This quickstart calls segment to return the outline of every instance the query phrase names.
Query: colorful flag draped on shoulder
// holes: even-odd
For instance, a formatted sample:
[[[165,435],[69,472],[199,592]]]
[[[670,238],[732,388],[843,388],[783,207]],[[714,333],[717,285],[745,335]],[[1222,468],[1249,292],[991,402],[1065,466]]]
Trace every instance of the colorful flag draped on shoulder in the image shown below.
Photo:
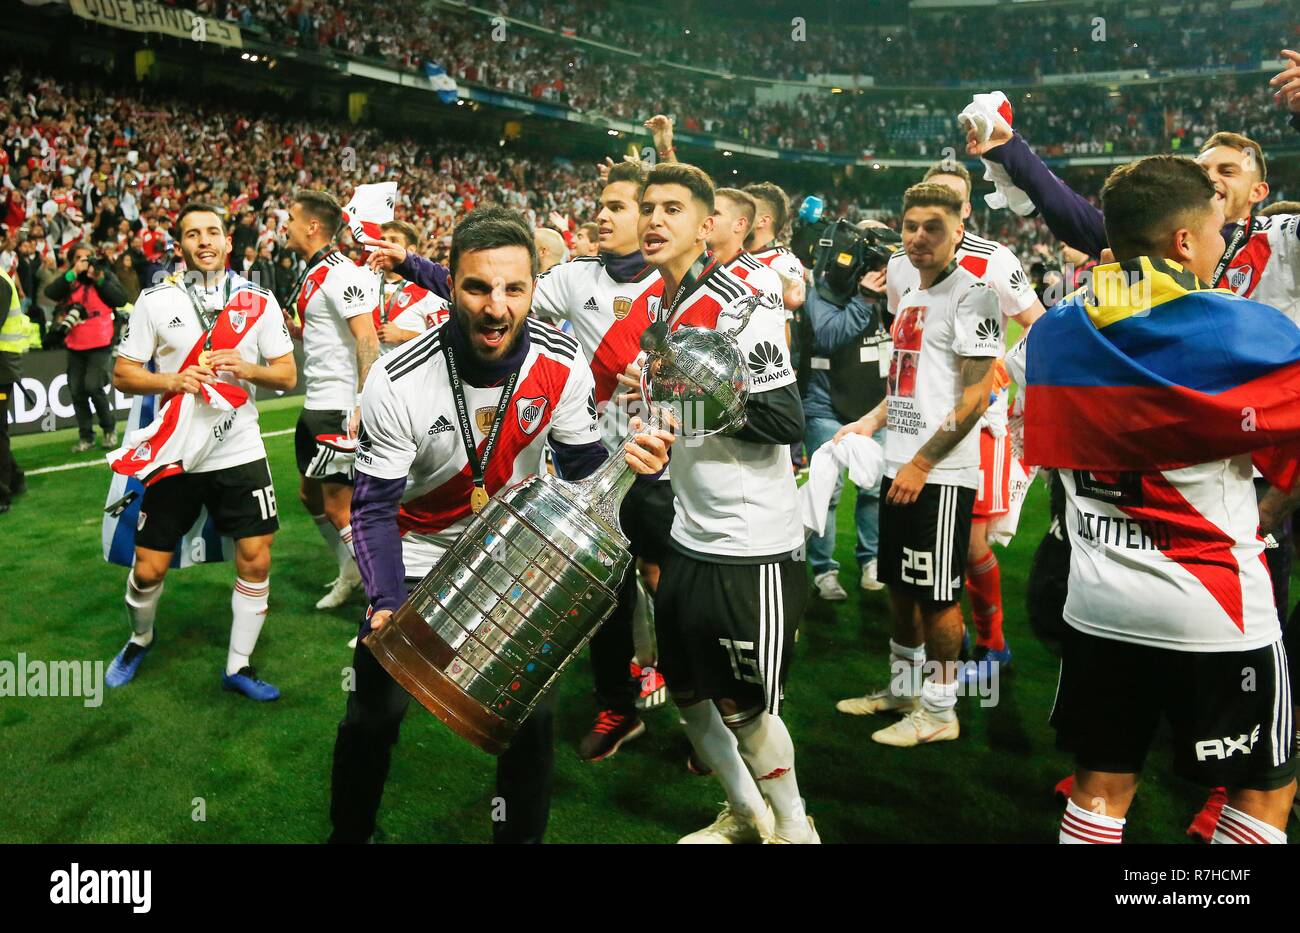
[[[458,87],[456,82],[438,62],[425,62],[423,67],[424,73],[429,82],[431,89],[437,93],[440,100],[444,103],[455,103],[458,98]]]
[[[383,235],[381,225],[393,220],[397,191],[397,182],[383,182],[379,183],[358,185],[343,212],[343,218],[353,237],[360,244],[362,235],[381,240]]]
[[[1162,471],[1249,454],[1270,483],[1289,490],[1300,472],[1300,329],[1275,308],[1205,285],[1175,262],[1143,257],[1095,267],[1090,286],[1066,298],[1037,321],[1026,339],[1025,460],[1028,464],[1086,470]]]
[[[110,563],[130,567],[134,564],[135,537],[138,526],[144,486],[140,479],[115,472],[110,482],[101,532],[104,559]],[[203,508],[194,524],[185,534],[173,553],[170,567],[183,568],[197,563],[218,562],[233,559],[234,541],[217,533],[207,509]],[[154,421],[157,396],[137,396],[133,401],[126,430],[129,434]]]

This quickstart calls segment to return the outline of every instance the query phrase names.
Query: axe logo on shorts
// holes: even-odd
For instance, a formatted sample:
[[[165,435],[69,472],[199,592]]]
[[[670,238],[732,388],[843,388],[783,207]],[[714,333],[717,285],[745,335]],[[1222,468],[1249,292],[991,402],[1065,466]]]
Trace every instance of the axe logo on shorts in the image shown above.
[[[516,403],[519,425],[522,431],[527,435],[532,435],[536,431],[542,420],[548,402],[545,397],[519,398]]]

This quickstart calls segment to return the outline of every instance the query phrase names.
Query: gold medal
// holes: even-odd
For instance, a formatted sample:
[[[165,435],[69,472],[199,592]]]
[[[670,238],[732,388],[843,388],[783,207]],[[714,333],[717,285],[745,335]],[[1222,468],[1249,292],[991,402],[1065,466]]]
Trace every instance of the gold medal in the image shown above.
[[[487,505],[489,501],[489,496],[486,490],[483,486],[475,486],[471,494],[470,501],[472,511],[477,514],[483,510]]]
[[[211,354],[208,350],[204,350],[197,356],[197,364],[204,367],[208,367]]]

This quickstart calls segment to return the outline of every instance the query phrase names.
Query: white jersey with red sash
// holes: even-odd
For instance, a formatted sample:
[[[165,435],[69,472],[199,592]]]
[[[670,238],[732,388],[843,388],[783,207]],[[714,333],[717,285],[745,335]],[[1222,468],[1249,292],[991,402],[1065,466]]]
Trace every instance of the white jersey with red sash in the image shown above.
[[[1248,233],[1241,224],[1231,236],[1226,235],[1230,259],[1217,285],[1235,293],[1275,307],[1295,323],[1300,324],[1300,214],[1278,214],[1268,217],[1252,217]]]
[[[743,561],[791,552],[804,544],[803,524],[799,516],[797,491],[787,445],[759,444],[720,435],[674,445],[671,478],[675,500],[675,515],[671,533],[673,540],[690,551]],[[736,341],[749,369],[751,395],[790,386],[796,380],[784,336],[784,325],[779,308],[771,306],[757,288],[734,277],[711,258],[703,272],[681,287],[687,291],[676,297],[672,309],[663,309],[670,330],[694,326],[728,332]],[[660,315],[660,297],[650,301],[655,316]]]
[[[394,282],[384,281],[380,295],[380,302],[372,313],[376,331],[385,323],[391,323],[402,330],[418,333],[442,323],[449,316],[450,310],[446,300],[429,290],[405,279]],[[385,355],[399,348],[404,344],[388,344],[380,341],[381,355]]]
[[[134,460],[144,463],[157,460],[164,443],[186,452],[183,467],[186,472],[209,472],[256,461],[266,456],[258,425],[258,412],[251,400],[255,387],[223,372],[205,395],[191,398],[192,407],[168,403],[184,401],[172,395],[163,396],[147,451],[135,451]],[[144,290],[136,301],[118,355],[144,364],[155,359],[158,373],[175,373],[197,363],[206,341],[198,314],[180,279]],[[212,326],[210,350],[236,349],[250,364],[291,354],[294,348],[273,293],[229,272],[215,288],[196,288],[191,292],[209,315],[219,311]],[[172,438],[180,427],[187,436]]]
[[[473,486],[443,349],[443,324],[406,343],[374,367],[363,390],[361,431],[356,459],[356,471],[383,479],[407,479],[398,518],[406,576],[422,577],[470,523]],[[548,438],[574,446],[598,441],[591,370],[580,352],[577,341],[542,322],[529,319],[525,324],[530,344],[485,471],[485,489],[490,496],[536,473]],[[481,388],[465,383],[463,387],[477,452],[481,459],[504,386]]]
[[[770,266],[764,264],[749,253],[742,250],[726,267],[727,271],[756,288],[767,297],[772,306],[780,309],[783,320],[786,316],[784,305],[784,286],[780,274]]]
[[[350,318],[363,314],[372,314],[379,303],[376,274],[357,266],[338,250],[330,250],[309,268],[293,302],[293,310],[302,322],[304,361],[303,376],[306,392],[304,408],[311,410],[352,410],[355,404],[357,381],[355,343],[348,322]]]
[[[605,267],[604,257],[577,257],[554,267],[537,278],[532,304],[533,311],[544,319],[571,321],[573,333],[592,369],[598,405],[602,409],[619,390],[617,377],[639,355],[641,335],[651,322],[647,312],[646,297],[662,293],[662,282],[658,272],[648,265],[626,281],[615,279]]]

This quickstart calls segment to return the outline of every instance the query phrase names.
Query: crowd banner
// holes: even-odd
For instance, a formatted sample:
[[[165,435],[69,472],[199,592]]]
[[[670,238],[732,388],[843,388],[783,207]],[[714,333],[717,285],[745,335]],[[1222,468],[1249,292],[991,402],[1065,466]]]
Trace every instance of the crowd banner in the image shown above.
[[[139,32],[153,32],[180,38],[237,48],[243,48],[242,34],[238,26],[228,22],[198,15],[190,11],[165,6],[146,0],[69,0],[70,9],[79,17],[116,28]]]

